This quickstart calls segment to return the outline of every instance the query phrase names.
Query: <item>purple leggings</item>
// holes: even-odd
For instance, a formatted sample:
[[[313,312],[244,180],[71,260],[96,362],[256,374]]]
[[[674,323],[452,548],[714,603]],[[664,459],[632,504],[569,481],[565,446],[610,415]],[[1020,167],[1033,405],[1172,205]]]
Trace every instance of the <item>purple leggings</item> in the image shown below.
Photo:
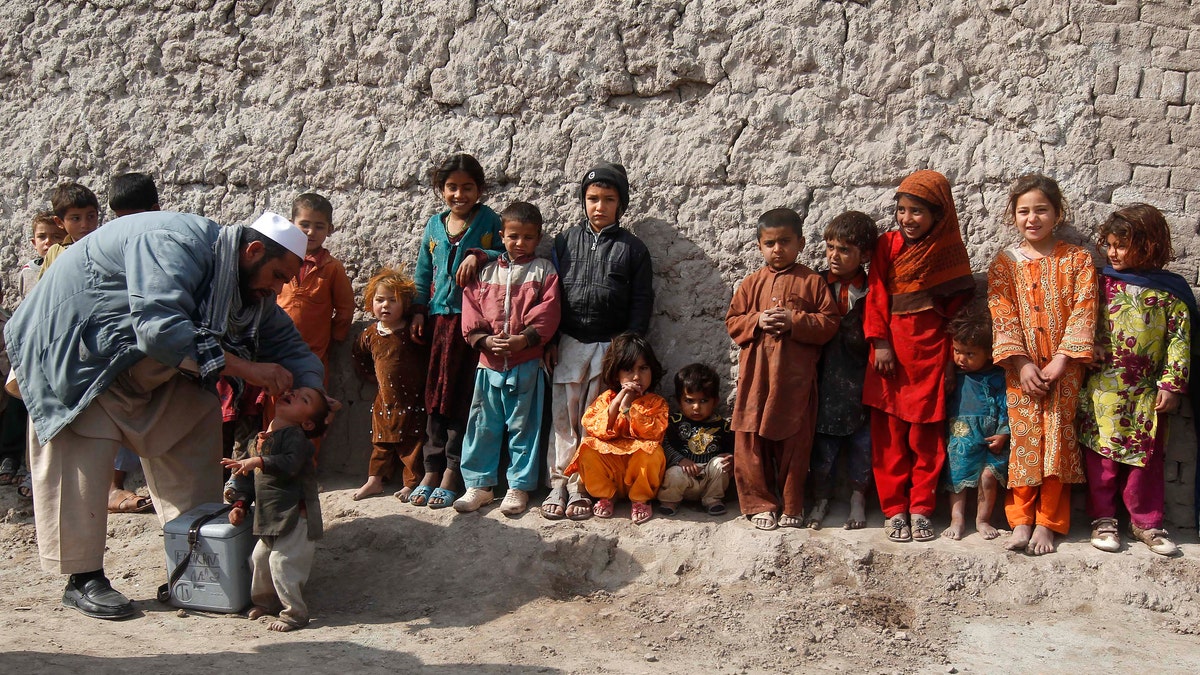
[[[1106,518],[1115,518],[1117,511],[1116,501],[1119,494],[1130,514],[1132,523],[1142,529],[1161,528],[1164,516],[1164,461],[1165,419],[1153,449],[1148,455],[1144,467],[1132,466],[1109,459],[1090,449],[1083,450],[1088,486],[1088,511],[1091,519]]]

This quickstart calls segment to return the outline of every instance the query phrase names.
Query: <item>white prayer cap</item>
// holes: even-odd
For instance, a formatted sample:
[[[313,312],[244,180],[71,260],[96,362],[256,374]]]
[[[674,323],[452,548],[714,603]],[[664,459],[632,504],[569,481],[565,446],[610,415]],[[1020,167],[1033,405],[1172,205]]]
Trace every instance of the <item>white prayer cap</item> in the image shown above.
[[[256,230],[295,254],[303,261],[307,251],[307,235],[284,217],[276,213],[268,211],[262,214],[259,218],[250,225],[251,229]]]

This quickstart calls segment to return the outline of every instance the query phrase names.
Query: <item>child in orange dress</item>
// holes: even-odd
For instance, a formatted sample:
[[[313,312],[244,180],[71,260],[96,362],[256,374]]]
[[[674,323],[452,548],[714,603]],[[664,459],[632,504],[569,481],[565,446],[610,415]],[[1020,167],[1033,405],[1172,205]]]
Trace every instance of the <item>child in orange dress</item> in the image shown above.
[[[662,445],[669,418],[669,408],[665,399],[652,392],[664,372],[651,347],[644,337],[628,331],[614,338],[602,362],[602,380],[608,388],[588,408],[582,420],[585,437],[566,472],[568,476],[577,472],[588,494],[597,499],[591,511],[598,517],[607,518],[613,516],[613,497],[626,496],[632,501],[631,518],[636,525],[652,518],[650,502],[657,494],[665,472],[666,460]]]
[[[1005,369],[1011,436],[1006,516],[1014,531],[1005,548],[1040,556],[1056,551],[1055,534],[1066,534],[1070,525],[1070,484],[1084,482],[1083,460],[1076,442],[1075,419],[1086,364],[1091,363],[1096,322],[1097,282],[1090,252],[1057,239],[1056,230],[1065,220],[1065,204],[1058,184],[1048,177],[1032,174],[1020,177],[1011,188],[1004,220],[1014,224],[1022,240],[1000,252],[988,271],[988,301],[993,321],[993,361]]]

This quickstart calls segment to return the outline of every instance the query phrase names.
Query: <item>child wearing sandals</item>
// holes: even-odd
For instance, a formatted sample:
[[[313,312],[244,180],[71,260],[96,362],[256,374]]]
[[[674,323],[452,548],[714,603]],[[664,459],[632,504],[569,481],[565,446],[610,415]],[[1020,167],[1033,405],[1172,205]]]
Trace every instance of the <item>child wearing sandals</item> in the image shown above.
[[[463,436],[473,395],[476,360],[462,338],[461,321],[462,288],[475,277],[477,269],[495,259],[502,250],[499,217],[492,209],[480,203],[486,186],[483,169],[475,157],[458,153],[448,158],[432,171],[432,184],[449,209],[429,217],[419,248],[415,274],[416,295],[409,327],[412,338],[419,343],[431,345],[425,396],[427,419],[427,440],[423,449],[425,476],[409,498],[411,504],[436,509],[450,507],[461,492],[459,474]]]
[[[1010,190],[1004,219],[1015,226],[1022,240],[998,253],[988,272],[988,299],[993,321],[993,359],[1005,369],[1011,437],[1006,515],[1013,532],[1005,548],[1040,556],[1056,551],[1055,534],[1067,534],[1070,522],[1070,484],[1084,482],[1082,457],[1076,441],[1075,420],[1085,366],[1092,361],[1097,297],[1095,270],[1090,252],[1057,239],[1056,230],[1066,219],[1066,206],[1057,183],[1046,176],[1032,174],[1019,177]]]
[[[546,347],[545,363],[552,376],[552,414],[554,435],[547,452],[547,483],[551,489],[540,508],[545,519],[588,519],[592,514],[590,498],[579,490],[578,480],[568,477],[564,471],[578,450],[582,434],[582,418],[588,406],[604,389],[600,366],[615,335],[628,331],[646,335],[654,302],[652,259],[646,245],[634,234],[622,226],[620,220],[629,207],[630,189],[626,169],[620,164],[601,162],[584,173],[579,194],[585,214],[585,220],[554,237],[553,260],[562,288],[562,316],[558,338]]]
[[[1196,317],[1196,303],[1188,283],[1181,277],[1161,268],[1173,258],[1170,230],[1162,214],[1151,205],[1137,204],[1116,211],[1099,229],[1099,244],[1109,261],[1101,276],[1102,301],[1096,345],[1098,369],[1088,377],[1081,400],[1079,442],[1088,449],[1083,453],[1088,485],[1088,509],[1092,522],[1092,545],[1110,553],[1120,550],[1116,504],[1120,498],[1130,514],[1132,535],[1160,555],[1174,555],[1178,550],[1162,528],[1164,512],[1164,453],[1169,414],[1177,409],[1189,383],[1192,317]]]
[[[873,346],[864,384],[863,403],[871,408],[871,437],[873,452],[873,472],[889,539],[900,542],[933,540],[935,536],[930,519],[935,507],[936,491],[945,458],[946,380],[953,375],[950,360],[951,342],[946,323],[973,292],[974,284],[967,251],[962,241],[953,198],[947,178],[935,171],[921,170],[903,179],[895,195],[895,221],[899,229],[881,234],[871,259],[863,333]]]
[[[529,492],[537,488],[546,376],[541,364],[545,343],[555,335],[560,318],[558,278],[551,261],[535,256],[542,234],[543,217],[535,206],[526,202],[514,202],[501,213],[504,254],[481,270],[478,278],[464,288],[462,328],[466,342],[479,352],[473,400],[465,438],[461,468],[467,492],[453,504],[457,512],[473,512],[493,501],[502,448],[508,447],[508,490],[499,509],[504,515],[515,516],[526,511]]]
[[[601,378],[607,389],[588,408],[583,418],[584,437],[575,456],[565,470],[567,476],[577,473],[583,486],[596,501],[592,508],[594,515],[606,519],[613,515],[614,498],[627,496],[631,501],[631,520],[638,525],[652,518],[650,502],[657,494],[662,483],[666,461],[662,445],[669,418],[668,403],[653,391],[664,372],[647,340],[636,333],[623,333],[612,339],[601,366]]]
[[[818,368],[818,391],[820,396],[810,469],[814,505],[806,524],[813,529],[820,529],[828,510],[835,480],[834,471],[840,456],[845,454],[850,488],[850,510],[843,529],[860,529],[866,526],[866,493],[871,477],[871,447],[868,409],[862,404],[862,389],[869,356],[869,346],[863,333],[863,318],[868,285],[863,265],[874,248],[879,234],[874,219],[859,211],[847,211],[830,220],[823,233],[827,268],[823,274],[834,295],[841,318],[837,333],[823,348]]]
[[[728,419],[715,412],[719,391],[720,378],[713,369],[703,364],[696,363],[680,368],[675,377],[675,396],[680,412],[671,415],[663,445],[667,461],[667,468],[658,495],[660,514],[675,515],[682,500],[697,500],[709,515],[720,515],[726,512],[724,501],[733,470],[733,436]]]
[[[409,335],[407,313],[415,293],[415,284],[408,276],[394,269],[383,268],[369,280],[364,293],[363,308],[378,320],[364,329],[352,346],[352,355],[359,377],[379,387],[371,408],[372,421],[371,438],[373,448],[369,462],[368,479],[352,496],[355,501],[383,492],[385,482],[392,480],[397,468],[401,468],[403,486],[394,496],[406,503],[419,485],[420,478],[417,472],[422,463],[422,448],[426,418],[423,401],[429,349],[415,342]],[[426,498],[432,488],[426,487]]]
[[[1004,371],[992,363],[992,335],[991,318],[986,307],[968,306],[950,322],[949,331],[952,337],[952,359],[956,369],[955,387],[948,395],[947,458],[943,484],[951,496],[951,524],[941,535],[957,541],[965,535],[967,488],[978,488],[976,530],[987,540],[995,539],[1001,533],[990,523],[999,487],[1007,483],[1009,431]]]
[[[817,367],[822,345],[833,337],[839,324],[839,308],[823,276],[795,260],[804,245],[801,217],[792,209],[780,208],[766,212],[757,221],[757,240],[766,265],[743,280],[733,297],[726,318],[727,332],[740,349],[738,382],[731,426],[735,433],[734,472],[741,512],[758,528],[803,527],[804,493],[817,410]]]

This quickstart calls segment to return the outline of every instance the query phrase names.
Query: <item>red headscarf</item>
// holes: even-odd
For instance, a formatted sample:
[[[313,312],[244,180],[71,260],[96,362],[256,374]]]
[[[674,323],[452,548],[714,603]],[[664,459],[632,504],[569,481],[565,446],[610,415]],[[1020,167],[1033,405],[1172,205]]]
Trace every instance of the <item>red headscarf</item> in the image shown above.
[[[920,170],[902,180],[897,192],[917,197],[941,209],[940,217],[924,238],[905,247],[894,260],[886,279],[893,314],[911,314],[933,307],[936,299],[975,289],[969,258],[959,230],[959,224],[949,183],[942,174],[931,170]]]

